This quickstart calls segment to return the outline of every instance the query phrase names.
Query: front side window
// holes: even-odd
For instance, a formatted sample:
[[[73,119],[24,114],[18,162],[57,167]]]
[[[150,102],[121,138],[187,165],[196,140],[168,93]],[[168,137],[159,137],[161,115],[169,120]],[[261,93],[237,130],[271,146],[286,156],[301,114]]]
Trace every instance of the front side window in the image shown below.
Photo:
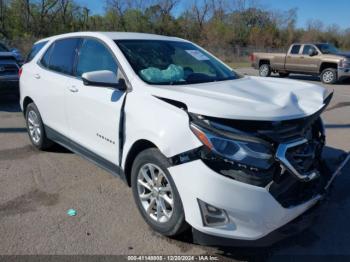
[[[76,72],[77,76],[81,77],[83,73],[90,72],[94,71],[107,70],[111,71],[117,74],[117,64],[114,58],[110,52],[105,45],[98,41],[93,39],[85,39],[80,49]]]
[[[42,41],[44,42],[40,42],[36,44],[34,44],[30,52],[27,57],[26,62],[27,63],[31,61],[36,55],[45,45],[48,41]]]
[[[238,74],[229,69],[216,59],[192,44],[187,42],[156,40],[115,40],[116,43],[130,64],[133,69],[139,76],[143,80],[148,83],[153,84],[173,85],[211,82],[229,80],[240,78]]]
[[[305,55],[309,55],[311,51],[313,52],[317,50],[313,47],[315,46],[309,45],[305,45],[303,49],[303,54]]]
[[[300,48],[302,46],[298,45],[293,45],[293,46],[290,53],[293,54],[299,54]]]
[[[44,56],[41,60],[41,64],[46,67],[54,71],[69,75],[73,75],[74,63],[78,46],[80,42],[80,38],[68,38],[66,39],[58,40],[54,42],[46,52]]]

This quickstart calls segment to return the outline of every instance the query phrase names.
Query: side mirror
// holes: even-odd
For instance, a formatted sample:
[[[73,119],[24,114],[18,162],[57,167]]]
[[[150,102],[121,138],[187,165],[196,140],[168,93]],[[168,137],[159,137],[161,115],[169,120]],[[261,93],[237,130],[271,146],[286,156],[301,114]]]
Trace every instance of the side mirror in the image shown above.
[[[82,78],[84,85],[89,86],[90,86],[111,87],[122,91],[126,91],[127,87],[124,79],[119,79],[119,81],[118,82],[117,76],[114,72],[106,70],[101,70],[103,71],[96,71],[84,73],[82,76]]]

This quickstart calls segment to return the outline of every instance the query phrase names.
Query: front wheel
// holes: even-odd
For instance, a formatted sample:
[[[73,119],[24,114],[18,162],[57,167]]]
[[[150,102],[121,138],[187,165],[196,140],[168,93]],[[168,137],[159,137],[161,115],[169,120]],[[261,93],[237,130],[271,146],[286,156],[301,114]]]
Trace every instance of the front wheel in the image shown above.
[[[270,65],[268,64],[261,64],[259,68],[259,75],[262,77],[268,77],[270,76],[272,71]]]
[[[335,84],[337,81],[337,70],[333,68],[327,68],[323,70],[321,74],[321,81],[325,84]]]
[[[134,198],[139,211],[146,222],[157,232],[166,236],[174,236],[179,234],[188,228],[185,218],[184,212],[181,200],[173,179],[168,171],[169,163],[165,156],[163,156],[159,150],[154,148],[150,148],[140,153],[135,160],[132,167],[131,180],[131,184]]]

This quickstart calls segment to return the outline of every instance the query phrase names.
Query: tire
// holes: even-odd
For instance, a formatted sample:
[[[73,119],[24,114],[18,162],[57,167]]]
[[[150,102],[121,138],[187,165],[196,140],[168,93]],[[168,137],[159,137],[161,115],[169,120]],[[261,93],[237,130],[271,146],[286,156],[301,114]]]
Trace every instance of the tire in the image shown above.
[[[32,144],[39,150],[43,150],[47,149],[53,145],[53,142],[47,138],[45,131],[43,122],[40,114],[38,109],[34,103],[30,103],[26,108],[26,114],[25,116],[27,131]]]
[[[289,75],[289,73],[285,72],[279,72],[279,76],[283,78],[284,77],[288,77]]]
[[[268,77],[270,76],[272,71],[271,72],[271,68],[269,64],[263,63],[265,64],[261,64],[259,68],[259,76],[264,77]]]
[[[152,229],[161,234],[167,236],[175,236],[180,234],[190,227],[185,221],[185,217],[182,203],[174,182],[168,170],[170,165],[166,157],[162,155],[160,151],[154,147],[141,152],[136,158],[133,164],[131,174],[131,184],[135,202],[143,218]],[[152,179],[151,171],[152,169],[155,176],[161,179],[157,185],[158,181],[156,179]],[[173,201],[173,206],[171,206],[169,199]],[[143,200],[141,200],[141,195],[145,196]],[[142,184],[138,181],[142,180]],[[153,184],[153,190],[151,186],[149,186]],[[154,203],[152,207],[150,203]],[[146,211],[150,209],[150,213]],[[164,190],[157,190],[162,188]]]
[[[320,77],[322,82],[322,83],[327,84],[334,84],[336,83],[338,79],[337,74],[337,70],[333,68],[327,68],[323,70]]]

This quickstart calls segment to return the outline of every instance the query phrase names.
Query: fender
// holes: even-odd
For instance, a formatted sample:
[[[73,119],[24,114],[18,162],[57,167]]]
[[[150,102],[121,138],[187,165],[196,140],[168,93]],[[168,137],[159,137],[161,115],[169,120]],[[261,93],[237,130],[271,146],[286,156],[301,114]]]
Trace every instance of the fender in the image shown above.
[[[170,102],[147,94],[133,92],[128,95],[125,103],[123,116],[124,120],[123,131],[124,135],[123,144],[123,154],[121,157],[121,167],[125,167],[127,154],[132,147],[134,143],[140,140],[146,140],[152,143],[168,158],[169,158],[202,146],[201,142],[197,139],[190,129],[189,124],[190,119],[183,103]]]

